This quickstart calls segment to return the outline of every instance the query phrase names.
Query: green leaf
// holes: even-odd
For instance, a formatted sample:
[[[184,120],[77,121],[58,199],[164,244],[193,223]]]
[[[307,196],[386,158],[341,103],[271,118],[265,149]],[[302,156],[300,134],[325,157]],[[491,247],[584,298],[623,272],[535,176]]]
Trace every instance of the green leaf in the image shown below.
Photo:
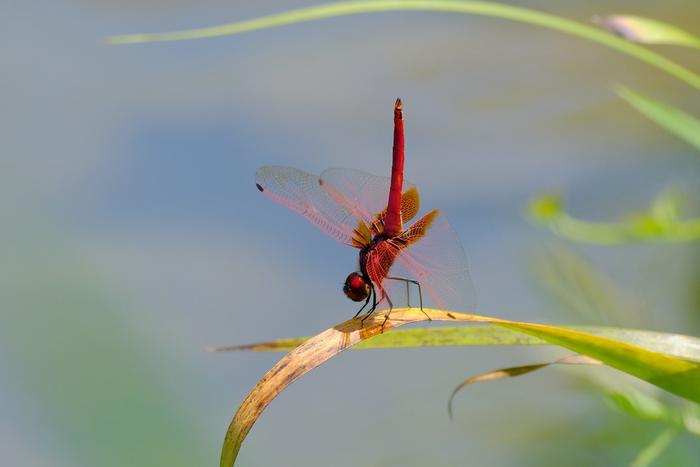
[[[611,32],[630,41],[649,44],[658,44],[673,45],[700,48],[700,38],[699,38],[676,26],[658,21],[653,19],[631,15],[611,15],[601,18],[595,18],[593,21]]]
[[[659,393],[654,395],[631,388],[623,391],[617,390],[605,390],[605,400],[610,406],[619,411],[643,420],[663,422],[679,431],[686,431],[695,436],[700,436],[700,419],[697,404],[687,403],[681,405],[677,404],[671,405],[662,401]]]
[[[666,421],[674,421],[675,416],[673,412],[670,408],[653,397],[637,390],[631,389],[623,392],[621,391],[607,392],[606,399],[611,406],[620,411],[645,420]]]
[[[677,136],[700,151],[700,120],[685,112],[676,108],[653,100],[636,93],[624,87],[620,87],[617,91],[620,96],[637,110],[655,123]]]
[[[553,344],[560,345],[581,354],[597,359],[610,366],[635,376],[687,399],[700,403],[700,363],[682,359],[647,350],[640,347],[624,343],[607,338],[553,326],[525,323],[500,323],[500,325],[513,329],[519,330],[543,339]]]
[[[364,340],[354,345],[351,349],[370,349],[449,346],[496,345],[547,345],[546,341],[494,325],[476,325],[472,326],[458,326],[438,327],[398,330],[390,333],[378,334],[370,339]],[[311,337],[300,337],[275,340],[245,345],[235,346],[211,347],[206,350],[213,352],[250,351],[265,352],[288,352],[306,341]],[[700,351],[700,338],[697,344]]]
[[[334,326],[307,340],[287,354],[271,369],[266,373],[245,399],[231,421],[223,443],[220,466],[228,467],[233,465],[243,441],[259,416],[274,398],[289,385],[308,372],[351,346],[402,325],[429,320],[470,323],[488,323],[530,335],[550,343],[564,347],[630,374],[692,401],[700,402],[700,362],[690,360],[646,349],[639,346],[585,332],[554,326],[504,320],[490,317],[431,309],[410,309],[394,309],[386,319],[380,311],[371,316],[363,323],[358,319],[352,319]]]
[[[548,345],[548,341],[513,330],[494,325],[471,325],[467,326],[451,326],[396,330],[390,333],[378,334],[370,339],[363,340],[354,345],[352,349],[372,349],[461,346],[496,345]],[[681,358],[700,361],[700,338],[682,335],[642,330],[595,326],[568,326],[564,328],[617,340]],[[235,346],[209,347],[207,351],[214,352],[252,351],[261,352],[287,352],[307,341],[311,337],[299,337],[274,340],[251,344]]]
[[[583,38],[603,45],[638,59],[700,89],[700,77],[688,69],[645,48],[610,34],[597,28],[561,17],[530,9],[496,3],[473,1],[447,0],[378,0],[376,1],[350,1],[326,4],[293,10],[249,20],[208,27],[171,32],[146,34],[133,34],[108,37],[107,42],[111,44],[129,44],[197,39],[217,37],[255,31],[309,21],[356,14],[395,11],[429,11],[481,15],[516,21],[559,31]]]

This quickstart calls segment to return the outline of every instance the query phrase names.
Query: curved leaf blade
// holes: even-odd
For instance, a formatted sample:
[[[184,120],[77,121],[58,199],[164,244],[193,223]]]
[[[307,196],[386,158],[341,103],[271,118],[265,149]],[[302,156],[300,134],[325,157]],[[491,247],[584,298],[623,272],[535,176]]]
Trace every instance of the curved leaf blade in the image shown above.
[[[233,465],[243,441],[260,414],[279,393],[297,379],[342,351],[361,341],[402,325],[428,320],[441,321],[490,323],[527,334],[591,357],[613,367],[638,377],[687,399],[700,403],[700,363],[663,354],[611,339],[573,330],[538,324],[517,322],[482,316],[431,309],[395,309],[386,321],[380,312],[366,320],[364,327],[358,319],[348,320],[309,339],[283,357],[272,369],[268,371],[244,400],[231,421],[224,440],[220,466],[228,467]]]
[[[476,325],[472,326],[451,326],[395,330],[394,332],[380,334],[357,343],[351,348],[355,350],[366,349],[426,347],[487,345],[547,345],[546,341],[514,331],[493,325]],[[289,351],[311,338],[307,336],[303,337],[279,339],[245,345],[234,346],[211,347],[205,350],[212,352],[230,352],[241,351],[274,352]]]
[[[524,332],[601,361],[607,365],[642,379],[677,395],[696,402],[700,402],[700,363],[644,349],[640,347],[603,337],[553,326],[518,322],[509,322],[502,320],[490,321],[500,325]]]
[[[472,325],[468,326],[450,326],[396,330],[390,333],[383,333],[362,341],[350,348],[354,350],[371,349],[491,345],[550,345],[545,340],[519,332],[494,325]],[[567,329],[576,330],[617,340],[642,347],[646,349],[686,359],[700,361],[700,338],[677,334],[622,328],[595,326],[563,326]],[[288,352],[306,341],[311,337],[298,337],[275,340],[236,346],[211,347],[205,350],[212,352],[253,351],[258,352]]]
[[[516,377],[530,373],[556,364],[571,365],[601,365],[600,361],[581,355],[570,355],[561,358],[555,361],[537,364],[525,365],[494,370],[484,373],[472,376],[465,380],[456,387],[451,394],[448,400],[448,414],[451,420],[453,417],[453,412],[452,407],[454,398],[458,392],[467,386],[477,383]]]

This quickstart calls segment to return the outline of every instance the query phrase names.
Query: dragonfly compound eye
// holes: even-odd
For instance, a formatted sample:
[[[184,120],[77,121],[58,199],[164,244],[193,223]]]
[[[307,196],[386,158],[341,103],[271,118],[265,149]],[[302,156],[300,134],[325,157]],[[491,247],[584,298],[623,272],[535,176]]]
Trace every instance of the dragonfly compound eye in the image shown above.
[[[370,293],[370,286],[367,280],[360,274],[356,272],[352,272],[347,278],[343,287],[343,291],[347,297],[354,301],[361,301],[367,299]]]

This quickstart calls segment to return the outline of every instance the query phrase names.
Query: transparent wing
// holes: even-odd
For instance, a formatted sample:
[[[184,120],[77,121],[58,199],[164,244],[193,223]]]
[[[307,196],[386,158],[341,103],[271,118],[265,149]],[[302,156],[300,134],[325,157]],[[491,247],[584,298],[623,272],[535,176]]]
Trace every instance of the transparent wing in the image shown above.
[[[449,223],[445,215],[438,210],[433,210],[414,223],[399,236],[398,241],[406,245],[397,254],[388,275],[413,279],[420,283],[423,294],[423,306],[432,306],[443,309],[468,312],[475,308],[475,295],[471,279],[469,275],[466,256],[458,236]],[[393,282],[385,280],[383,288],[391,294],[392,298],[405,296],[405,285],[403,293]],[[412,301],[413,307],[418,304]]]
[[[352,238],[358,235],[357,231],[361,223],[357,215],[351,208],[352,203],[348,200],[338,191],[328,186],[317,176],[292,167],[270,166],[260,167],[256,174],[256,185],[261,192],[275,201],[304,217],[317,227],[335,239],[348,245],[357,247],[356,241]]]
[[[369,226],[376,225],[377,220],[382,221],[387,206],[390,183],[390,178],[376,176],[356,169],[332,168],[324,171],[320,177],[324,186],[329,186],[339,194],[339,203],[347,203],[346,208],[357,215]],[[404,192],[402,196],[402,215],[404,223],[410,220],[418,213],[420,203],[418,192],[413,184],[404,183]],[[334,193],[329,189],[329,196],[335,197]],[[375,228],[372,233],[377,233]]]

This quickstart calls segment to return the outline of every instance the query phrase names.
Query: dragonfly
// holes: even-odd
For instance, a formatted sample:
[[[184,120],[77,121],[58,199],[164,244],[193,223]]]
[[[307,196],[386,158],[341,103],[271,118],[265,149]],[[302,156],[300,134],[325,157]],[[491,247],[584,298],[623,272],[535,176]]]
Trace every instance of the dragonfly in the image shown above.
[[[420,307],[423,311],[423,290],[434,307],[449,310],[469,310],[473,305],[473,289],[469,275],[466,257],[458,236],[439,208],[431,210],[410,225],[405,226],[418,215],[420,204],[419,192],[413,184],[404,184],[404,114],[401,99],[397,99],[394,106],[394,126],[391,177],[376,176],[356,169],[329,168],[319,176],[291,167],[273,166],[261,167],[256,173],[256,187],[263,194],[305,218],[318,228],[339,242],[359,250],[358,268],[348,275],[343,285],[343,291],[350,300],[364,303],[354,316],[355,319],[367,308],[363,322],[385,301],[388,305],[385,322],[394,306],[392,299],[399,287],[405,287],[407,304],[410,308],[411,285],[417,288]]]

